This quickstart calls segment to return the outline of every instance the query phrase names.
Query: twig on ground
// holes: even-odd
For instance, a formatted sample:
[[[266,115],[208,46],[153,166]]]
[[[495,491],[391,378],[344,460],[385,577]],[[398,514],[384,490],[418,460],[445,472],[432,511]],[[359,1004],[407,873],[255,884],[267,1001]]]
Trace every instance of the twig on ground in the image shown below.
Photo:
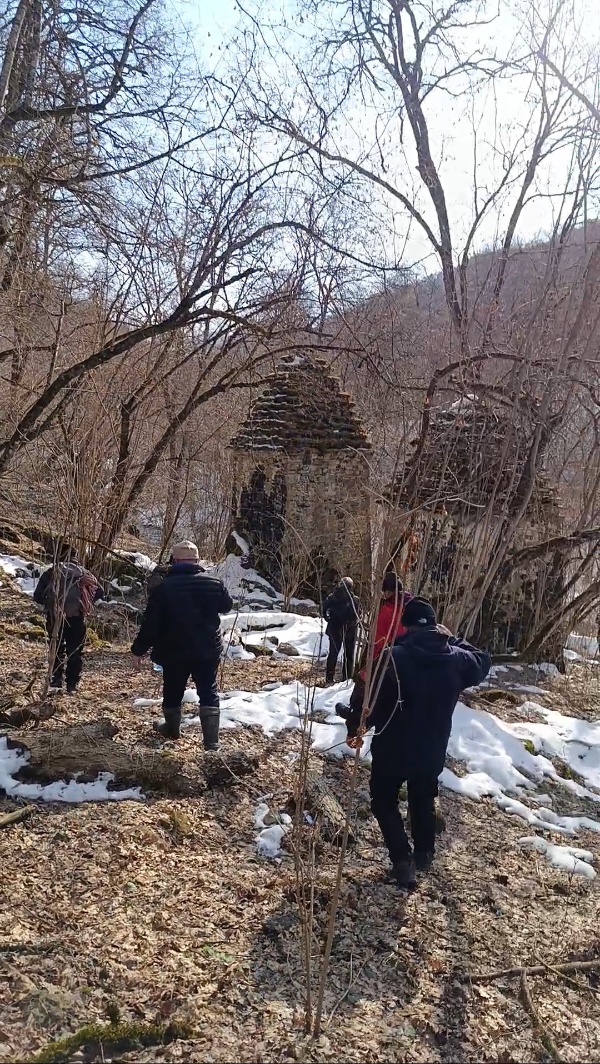
[[[337,1010],[347,997],[351,990],[356,984],[364,969],[371,959],[371,953],[366,959],[365,959],[356,972],[351,972],[350,979],[345,990],[334,1005],[329,1015],[327,1022],[330,1024]]]
[[[8,826],[11,824],[25,820],[33,814],[35,808],[33,805],[29,805],[0,817],[0,829]]]
[[[530,1016],[535,1030],[539,1037],[544,1047],[554,1061],[561,1062],[563,1058],[552,1036],[547,1028],[542,1021],[533,1002],[529,988],[527,978],[526,971],[523,969],[521,973],[521,993],[524,1005]]]
[[[529,966],[522,966],[485,973],[476,973],[466,977],[471,983],[478,983],[491,982],[500,978],[520,977],[523,972],[527,975],[545,974],[549,966],[544,964]],[[566,962],[554,965],[552,969],[560,973],[572,971],[600,969],[600,957],[590,960]]]
[[[47,940],[49,941],[36,943],[30,942],[21,942],[2,944],[0,942],[0,953],[16,954],[21,953],[29,953],[33,954],[50,952],[64,945],[60,940]]]

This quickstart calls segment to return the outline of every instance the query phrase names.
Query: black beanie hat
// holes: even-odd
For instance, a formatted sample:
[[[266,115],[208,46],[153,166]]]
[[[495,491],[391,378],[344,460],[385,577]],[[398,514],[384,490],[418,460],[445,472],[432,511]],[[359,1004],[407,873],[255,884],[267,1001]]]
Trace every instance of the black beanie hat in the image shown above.
[[[430,602],[424,599],[416,597],[410,600],[405,607],[402,614],[402,624],[406,627],[416,627],[421,628],[434,627],[437,622],[436,614],[434,609]]]
[[[401,580],[394,571],[388,571],[384,576],[382,584],[382,590],[385,592],[396,592],[401,593],[403,589],[403,585]]]

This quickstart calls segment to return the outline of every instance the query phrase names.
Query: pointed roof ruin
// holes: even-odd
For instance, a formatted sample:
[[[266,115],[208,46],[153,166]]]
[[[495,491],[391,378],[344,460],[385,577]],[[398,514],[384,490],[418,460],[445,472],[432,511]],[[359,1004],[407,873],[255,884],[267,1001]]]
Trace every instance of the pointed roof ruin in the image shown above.
[[[231,447],[241,451],[282,451],[289,453],[312,450],[322,453],[339,450],[369,451],[371,447],[365,428],[348,393],[342,391],[339,380],[332,374],[327,362],[322,358],[299,355],[290,355],[283,358],[275,372],[266,378],[264,391],[252,402],[249,416],[232,440]]]

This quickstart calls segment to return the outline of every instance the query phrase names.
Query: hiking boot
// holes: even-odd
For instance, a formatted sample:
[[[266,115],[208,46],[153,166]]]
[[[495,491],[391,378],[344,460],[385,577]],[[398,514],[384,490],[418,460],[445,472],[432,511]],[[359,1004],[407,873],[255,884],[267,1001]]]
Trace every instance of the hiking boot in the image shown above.
[[[62,686],[50,686],[48,690],[48,695],[51,696],[62,695]]]
[[[417,884],[415,862],[411,856],[405,859],[395,862],[393,866],[393,877],[399,889],[407,890],[411,890],[415,888]]]
[[[180,740],[181,711],[181,707],[177,707],[179,708],[163,710],[165,720],[163,723],[155,722],[153,726],[155,730],[165,739],[176,740]]]
[[[66,690],[67,695],[72,696],[76,694],[77,690],[76,686],[68,686]]]
[[[342,719],[347,720],[351,712],[350,707],[346,705],[338,702],[335,706],[335,711],[338,716]]]
[[[218,751],[219,747],[219,732],[220,710],[216,707],[200,707],[199,711],[204,747],[205,751]]]
[[[415,851],[414,856],[414,861],[416,868],[419,872],[425,872],[429,871],[433,863],[434,857],[433,851]]]

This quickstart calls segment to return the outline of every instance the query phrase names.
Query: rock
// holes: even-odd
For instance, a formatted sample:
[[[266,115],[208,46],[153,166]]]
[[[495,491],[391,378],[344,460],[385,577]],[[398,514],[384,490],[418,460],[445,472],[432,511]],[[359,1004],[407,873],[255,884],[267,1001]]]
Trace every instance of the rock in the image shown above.
[[[276,939],[280,937],[294,928],[298,921],[297,915],[291,911],[287,913],[282,913],[266,918],[262,925],[262,933],[268,937]]]
[[[278,652],[287,656],[300,656],[300,652],[296,647],[289,643],[281,643],[278,647]]]
[[[266,643],[255,644],[251,643],[244,644],[244,649],[258,656],[265,656],[269,657],[273,655],[275,647]]]

